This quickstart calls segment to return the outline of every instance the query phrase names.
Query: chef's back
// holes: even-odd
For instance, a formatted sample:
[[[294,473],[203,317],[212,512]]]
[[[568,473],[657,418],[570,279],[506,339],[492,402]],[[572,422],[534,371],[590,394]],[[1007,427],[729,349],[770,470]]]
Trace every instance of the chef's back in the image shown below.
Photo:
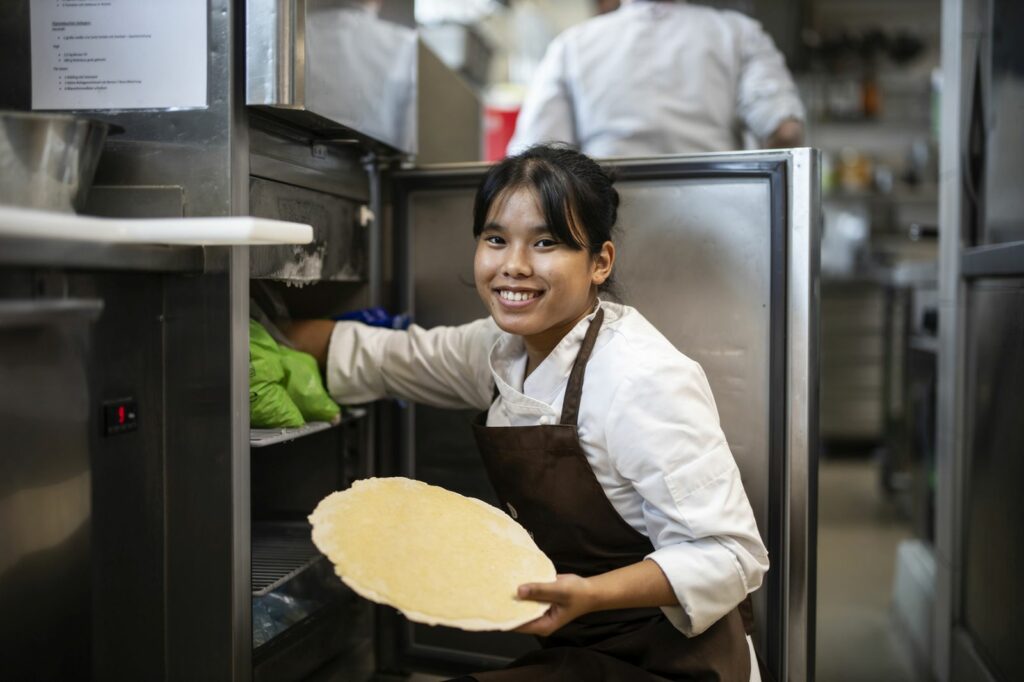
[[[569,28],[551,43],[534,77],[520,113],[508,151],[513,154],[535,143],[557,141],[570,143],[593,157],[621,157],[737,150],[743,148],[744,131],[749,131],[760,146],[798,146],[805,111],[783,57],[759,23],[741,14],[669,1],[626,0],[621,8]]]

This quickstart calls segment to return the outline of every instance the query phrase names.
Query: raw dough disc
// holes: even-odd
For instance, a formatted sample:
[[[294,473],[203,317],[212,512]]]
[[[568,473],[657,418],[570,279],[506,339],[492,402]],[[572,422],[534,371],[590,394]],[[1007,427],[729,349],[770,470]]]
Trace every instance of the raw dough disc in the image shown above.
[[[510,630],[545,614],[548,604],[515,599],[516,587],[527,582],[553,582],[556,569],[521,526],[495,507],[481,501],[412,479],[397,477],[359,480],[348,489],[325,497],[310,516],[313,543],[334,563],[338,577],[364,598],[400,609],[410,620],[433,625],[444,625],[469,630]]]

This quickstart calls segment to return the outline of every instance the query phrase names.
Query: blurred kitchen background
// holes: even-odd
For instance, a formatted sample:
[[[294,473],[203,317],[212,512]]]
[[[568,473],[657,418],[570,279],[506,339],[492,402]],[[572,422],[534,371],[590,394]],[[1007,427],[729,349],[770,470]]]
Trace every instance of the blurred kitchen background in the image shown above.
[[[935,437],[938,280],[938,146],[942,91],[940,60],[941,0],[724,0],[698,3],[742,12],[759,19],[786,57],[807,106],[806,143],[822,153],[821,385],[816,668],[819,681],[925,679],[930,655],[931,590],[936,571],[931,549],[934,533]],[[502,158],[525,89],[549,41],[566,27],[618,6],[617,0],[416,0],[415,11],[424,44],[462,78],[482,110],[479,158]],[[475,152],[438,139],[439,161]],[[420,162],[431,162],[428,140],[422,140]]]

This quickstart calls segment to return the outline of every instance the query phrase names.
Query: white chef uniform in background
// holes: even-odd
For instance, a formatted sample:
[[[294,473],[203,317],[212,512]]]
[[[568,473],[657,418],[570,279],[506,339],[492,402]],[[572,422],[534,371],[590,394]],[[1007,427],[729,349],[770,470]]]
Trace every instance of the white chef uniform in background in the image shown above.
[[[621,8],[569,28],[551,43],[535,75],[519,115],[507,153],[513,154],[535,143],[559,141],[571,143],[592,157],[622,157],[680,153],[741,150],[744,129],[764,144],[788,118],[803,122],[806,114],[784,59],[759,23],[739,13],[680,3],[625,0]]]

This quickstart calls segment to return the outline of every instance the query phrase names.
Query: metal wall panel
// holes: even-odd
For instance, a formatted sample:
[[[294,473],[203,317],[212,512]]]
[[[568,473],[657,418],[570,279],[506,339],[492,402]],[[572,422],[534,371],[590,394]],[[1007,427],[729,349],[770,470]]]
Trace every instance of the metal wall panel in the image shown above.
[[[962,621],[978,652],[996,679],[1011,680],[1024,677],[1024,667],[1020,659],[1020,645],[1024,638],[1024,627],[1009,604],[1024,604],[1024,590],[1016,569],[1024,563],[1024,499],[1019,492],[1024,476],[1024,427],[1020,419],[1024,396],[1024,279],[985,279],[972,282],[967,295],[966,395],[967,441],[963,533]]]

